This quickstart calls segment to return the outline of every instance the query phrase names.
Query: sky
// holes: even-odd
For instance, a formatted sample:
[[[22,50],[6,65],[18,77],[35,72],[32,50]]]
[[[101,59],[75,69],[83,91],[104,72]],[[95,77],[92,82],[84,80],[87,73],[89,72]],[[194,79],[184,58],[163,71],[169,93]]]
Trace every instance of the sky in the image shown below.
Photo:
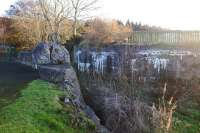
[[[5,10],[7,10],[10,6],[12,4],[17,0],[0,0],[0,15],[1,15],[5,14]]]
[[[153,26],[160,26],[164,28],[168,28],[174,30],[200,30],[200,0],[99,0],[98,5],[100,7],[97,12],[95,10],[95,14],[104,18],[109,18],[109,19],[113,18],[121,20],[124,22],[128,19],[135,22],[140,22],[143,24],[147,24]],[[0,14],[3,14],[4,10],[8,9],[10,4],[11,4],[16,0],[0,0]]]

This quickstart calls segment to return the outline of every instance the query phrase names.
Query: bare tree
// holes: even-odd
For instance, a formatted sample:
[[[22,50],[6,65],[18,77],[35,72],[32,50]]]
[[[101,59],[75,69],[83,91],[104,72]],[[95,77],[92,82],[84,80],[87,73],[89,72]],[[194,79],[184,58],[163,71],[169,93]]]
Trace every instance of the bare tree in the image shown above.
[[[7,11],[7,15],[12,18],[12,23],[11,27],[13,28],[10,39],[11,39],[13,43],[18,44],[20,45],[20,48],[29,48],[34,47],[35,44],[39,41],[43,40],[46,33],[45,30],[45,25],[44,21],[39,14],[41,14],[37,3],[35,2],[37,1],[27,0],[17,0],[15,4],[11,6],[9,10]],[[23,45],[22,47],[21,45],[22,43]]]
[[[16,38],[20,43],[24,45],[27,44],[26,48],[27,47],[31,47],[37,43],[39,41],[45,41],[50,40],[56,42],[58,41],[58,34],[60,38],[61,37],[60,41],[64,42],[70,35],[71,37],[72,28],[72,24],[69,20],[71,13],[72,8],[69,0],[17,0],[15,4],[11,6],[9,10],[7,11],[7,15],[13,19],[11,20],[14,20],[13,28],[15,28],[18,33]]]
[[[56,42],[58,38],[57,37],[59,36],[57,36],[59,32],[60,26],[67,18],[68,20],[71,12],[71,7],[68,5],[70,4],[68,0],[38,0],[39,4],[39,6],[41,9],[43,18],[44,18],[48,25],[48,27],[50,31],[53,36],[52,37],[52,41]]]
[[[94,5],[96,4],[98,0],[70,0],[72,5],[72,12],[73,22],[74,20],[73,25],[73,33],[75,37],[77,34],[78,21],[81,19],[84,19],[89,17],[88,11],[89,12],[96,9],[98,8]]]
[[[94,6],[97,0],[17,0],[15,4],[11,6],[11,8],[7,11],[7,15],[12,18],[13,22],[14,22],[12,26],[15,30],[14,36],[15,40],[18,44],[23,44],[22,47],[31,48],[39,41],[49,41],[58,42],[58,40],[64,42],[64,40],[69,39],[73,35],[77,34],[78,21],[84,19],[89,16],[88,12],[97,8]],[[73,16],[74,21],[71,20]]]

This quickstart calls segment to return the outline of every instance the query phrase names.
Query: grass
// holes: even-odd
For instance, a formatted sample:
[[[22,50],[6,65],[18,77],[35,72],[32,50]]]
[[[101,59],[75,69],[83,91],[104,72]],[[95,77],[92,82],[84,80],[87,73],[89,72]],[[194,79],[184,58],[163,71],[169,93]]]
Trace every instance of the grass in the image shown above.
[[[22,90],[21,96],[13,103],[1,109],[0,114],[0,133],[88,133],[95,128],[94,124],[88,119],[85,116],[82,112],[74,113],[75,107],[71,105],[63,106],[58,97],[65,95],[63,91],[59,91],[56,86],[47,82],[39,80],[36,80],[30,83],[26,89]]]
[[[199,105],[194,103],[190,103],[189,105],[186,105],[175,113],[174,117],[173,130],[176,133],[200,133],[200,109]]]

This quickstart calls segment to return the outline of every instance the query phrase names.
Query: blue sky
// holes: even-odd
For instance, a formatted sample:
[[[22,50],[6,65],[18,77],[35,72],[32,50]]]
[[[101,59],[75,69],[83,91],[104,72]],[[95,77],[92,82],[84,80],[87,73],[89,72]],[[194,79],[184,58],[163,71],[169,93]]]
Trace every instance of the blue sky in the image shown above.
[[[112,18],[121,19],[119,20],[125,21],[128,19],[146,24],[160,26],[165,28],[185,30],[200,30],[200,0],[99,0],[99,4],[98,4],[101,8],[97,11],[94,13],[98,16],[104,17],[107,18]],[[4,10],[8,8],[10,4],[12,4],[14,0],[0,0],[1,1],[0,6],[0,13],[1,15],[4,11]]]

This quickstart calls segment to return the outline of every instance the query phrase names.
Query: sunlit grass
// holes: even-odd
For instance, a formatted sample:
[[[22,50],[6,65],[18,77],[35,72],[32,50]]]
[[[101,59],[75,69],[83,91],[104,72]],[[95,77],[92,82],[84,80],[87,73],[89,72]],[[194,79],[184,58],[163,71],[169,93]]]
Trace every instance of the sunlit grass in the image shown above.
[[[0,133],[88,133],[90,129],[87,129],[87,126],[83,127],[77,127],[72,126],[71,121],[72,115],[74,110],[72,109],[75,107],[69,106],[64,106],[60,104],[59,100],[59,96],[61,96],[65,94],[63,92],[58,90],[55,85],[43,81],[37,80],[29,84],[27,88],[22,91],[21,96],[16,101],[16,102],[10,105],[3,108],[0,113]],[[87,121],[90,122],[87,118],[83,118]],[[93,125],[91,126],[87,123],[91,128]]]

